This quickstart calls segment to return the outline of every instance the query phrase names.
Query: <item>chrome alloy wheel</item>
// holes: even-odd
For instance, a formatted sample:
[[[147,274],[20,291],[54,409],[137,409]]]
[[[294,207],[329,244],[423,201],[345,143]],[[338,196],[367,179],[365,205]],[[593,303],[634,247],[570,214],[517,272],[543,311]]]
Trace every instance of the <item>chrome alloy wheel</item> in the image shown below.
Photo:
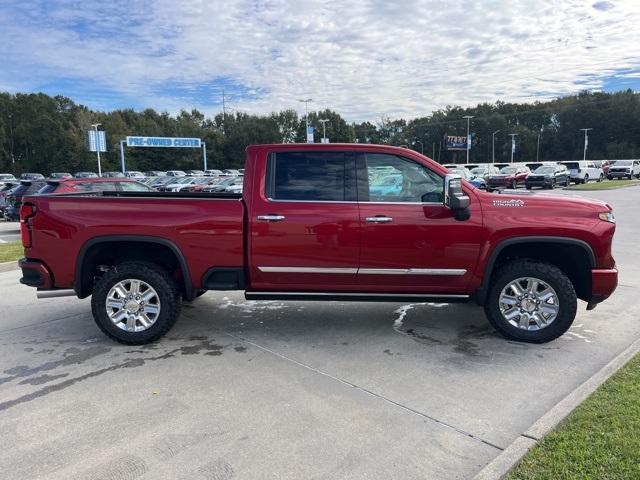
[[[540,330],[547,327],[557,318],[559,311],[559,299],[554,289],[547,283],[539,279],[531,277],[523,277],[512,281],[502,289],[499,299],[499,307],[503,318],[513,326],[524,330],[533,331]]]
[[[128,332],[140,332],[148,329],[157,321],[161,308],[159,297],[155,289],[145,282],[137,279],[126,279],[119,282],[112,287],[108,293],[106,300],[106,312],[111,321],[119,328]]]

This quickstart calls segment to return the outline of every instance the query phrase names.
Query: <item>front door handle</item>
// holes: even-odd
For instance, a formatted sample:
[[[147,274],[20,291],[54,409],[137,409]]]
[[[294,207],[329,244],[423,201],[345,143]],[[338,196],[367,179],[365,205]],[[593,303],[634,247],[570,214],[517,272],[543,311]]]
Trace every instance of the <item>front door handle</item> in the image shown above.
[[[285,219],[285,216],[281,215],[274,214],[270,214],[266,215],[258,215],[256,220],[272,222],[276,222],[281,221]]]
[[[376,216],[372,217],[366,217],[366,221],[372,223],[388,223],[393,221],[393,217],[381,216]]]

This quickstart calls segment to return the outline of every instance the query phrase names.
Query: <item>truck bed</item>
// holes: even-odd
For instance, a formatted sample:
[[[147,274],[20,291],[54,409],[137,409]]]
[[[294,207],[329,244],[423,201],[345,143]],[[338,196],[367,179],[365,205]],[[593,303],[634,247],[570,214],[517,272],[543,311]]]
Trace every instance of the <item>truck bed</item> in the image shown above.
[[[73,288],[77,268],[82,260],[82,255],[93,242],[107,238],[121,242],[124,249],[128,239],[152,238],[161,241],[180,253],[183,257],[193,288],[198,289],[207,270],[212,267],[235,267],[243,265],[243,229],[244,205],[241,195],[224,193],[136,192],[104,192],[93,194],[46,195],[25,197],[25,201],[36,206],[38,213],[33,220],[33,247],[26,249],[26,257],[30,258],[30,251],[37,249],[38,257],[47,259],[48,266],[55,274],[54,283],[56,288]],[[77,252],[71,258],[67,252]]]

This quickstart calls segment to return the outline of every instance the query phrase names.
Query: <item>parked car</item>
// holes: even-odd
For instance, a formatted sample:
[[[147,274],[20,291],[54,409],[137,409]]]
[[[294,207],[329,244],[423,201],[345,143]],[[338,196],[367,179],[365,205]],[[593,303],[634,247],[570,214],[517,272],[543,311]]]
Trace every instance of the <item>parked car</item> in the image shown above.
[[[155,190],[148,186],[129,178],[88,178],[86,179],[73,179],[57,181],[52,179],[38,191],[37,194],[55,194],[112,191],[137,191],[142,192]]]
[[[186,173],[184,171],[180,170],[170,170],[166,172],[167,177],[168,176],[175,177],[182,177],[186,176]]]
[[[606,178],[608,175],[609,170],[612,163],[608,160],[594,160],[594,164],[596,167],[600,167],[602,169],[605,176]]]
[[[22,204],[23,195],[31,195],[35,193],[47,183],[39,180],[21,180],[19,185],[8,192],[5,199],[4,217],[6,221],[19,221],[20,208]]]
[[[195,183],[196,183],[199,177],[188,177],[184,177],[178,178],[173,181],[157,187],[157,191],[168,192],[177,192],[181,191],[186,187]]]
[[[146,177],[145,176],[142,172],[138,171],[126,171],[124,175],[128,178],[142,179]]]
[[[224,171],[223,169],[223,174],[236,176],[240,176],[241,174],[239,170],[235,169],[225,169]]]
[[[24,173],[20,175],[20,179],[23,180],[33,180],[38,181],[45,180],[45,176],[39,173]]]
[[[66,172],[52,172],[49,177],[51,179],[66,179],[73,178],[73,174]]]
[[[145,177],[162,177],[166,176],[166,172],[162,171],[145,171],[144,173]]]
[[[447,169],[453,174],[457,174],[461,176],[465,180],[472,184],[475,188],[485,189],[487,188],[487,184],[484,178],[474,175],[470,170],[466,168],[462,168],[458,167],[459,168]]]
[[[615,292],[619,274],[611,252],[616,220],[610,205],[586,198],[520,194],[508,191],[492,194],[476,189],[426,157],[404,148],[364,144],[284,144],[247,147],[247,189],[241,194],[156,194],[151,202],[147,193],[96,195],[45,195],[26,197],[20,214],[25,257],[20,262],[23,284],[37,288],[38,297],[66,296],[91,297],[91,306],[97,326],[112,339],[127,344],[146,344],[166,335],[179,317],[181,299],[192,300],[204,290],[241,290],[248,300],[295,300],[429,302],[477,301],[496,331],[513,340],[540,343],[555,339],[571,328],[581,298],[590,310]],[[390,202],[371,201],[370,169],[386,165],[403,177],[403,187]],[[356,162],[354,176],[347,166],[353,152],[366,155],[367,162]]]
[[[107,172],[103,172],[102,175],[103,178],[125,178],[125,174],[119,171],[109,171]]]
[[[526,190],[530,190],[535,187],[539,187],[548,189],[552,189],[558,186],[569,186],[570,182],[569,172],[564,165],[557,164],[555,165],[544,165],[539,167],[533,172],[528,175],[525,181]]]
[[[204,175],[207,176],[219,176],[223,174],[222,170],[214,169],[209,169],[204,171]]]
[[[17,180],[13,174],[9,174],[3,173],[5,174],[0,174],[0,183],[2,183],[8,181],[15,181]]]
[[[617,160],[609,167],[609,172],[607,176],[608,180],[622,178],[632,179],[633,177],[640,178],[640,160]]]
[[[569,171],[571,181],[575,183],[586,183],[591,180],[595,180],[599,182],[604,179],[604,174],[603,170],[595,165],[593,161],[565,161],[561,162]]]
[[[512,164],[508,163],[494,163],[493,166],[499,169],[499,170],[505,167],[512,166]]]
[[[6,207],[6,200],[7,196],[11,194],[13,190],[19,186],[20,182],[17,180],[5,180],[4,183],[0,183],[0,217],[4,219],[4,211]]]
[[[197,176],[201,177],[205,175],[203,170],[188,170],[185,172],[187,176]]]
[[[99,178],[98,174],[94,172],[78,172],[74,174],[74,178]]]
[[[481,165],[470,170],[472,175],[476,177],[484,179],[486,184],[490,175],[499,174],[499,169],[492,165]]]
[[[241,186],[243,182],[243,177],[235,176],[230,176],[225,178],[214,184],[206,186],[202,191],[208,193],[225,192],[230,187],[239,185]]]
[[[488,177],[487,186],[488,189],[493,189],[503,187],[514,189],[516,189],[518,185],[524,185],[527,177],[530,172],[529,168],[525,166],[510,166],[512,165],[501,168],[499,174],[493,174]]]
[[[221,177],[215,177],[209,176],[211,177],[202,177],[198,178],[195,182],[189,184],[181,188],[180,191],[187,192],[203,192],[208,186],[213,185],[221,181]]]
[[[557,162],[545,161],[540,161],[536,162],[532,162],[524,163],[523,165],[528,167],[529,168],[531,172],[533,172],[542,166],[554,166],[558,163]]]

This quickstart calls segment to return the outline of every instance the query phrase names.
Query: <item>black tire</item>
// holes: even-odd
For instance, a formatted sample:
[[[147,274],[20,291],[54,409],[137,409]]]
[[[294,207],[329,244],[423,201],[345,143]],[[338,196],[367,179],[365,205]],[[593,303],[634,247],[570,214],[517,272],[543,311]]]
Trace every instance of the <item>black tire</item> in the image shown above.
[[[583,185],[584,184],[588,183],[589,179],[589,175],[587,173],[582,181]]]
[[[598,179],[597,182],[599,183],[603,181],[604,180],[604,176],[601,174]]]
[[[632,180],[632,175],[628,175],[628,180]]]
[[[526,185],[526,189],[529,190],[533,189],[532,188],[532,186],[530,185]]]
[[[570,179],[568,176],[565,182],[565,187],[569,187],[570,185]]]
[[[173,326],[179,316],[181,308],[181,294],[178,286],[166,270],[154,264],[142,262],[124,262],[114,267],[99,278],[94,287],[91,302],[93,316],[99,328],[109,337],[117,342],[129,345],[138,345],[150,343],[165,335]],[[119,282],[128,279],[141,280],[151,286],[156,291],[161,306],[160,311],[154,323],[148,329],[138,332],[131,332],[121,329],[112,322],[107,314],[106,305],[107,296],[111,288]]]
[[[517,181],[514,179],[511,183],[511,189],[517,189]]]
[[[556,266],[544,262],[528,259],[522,259],[513,261],[501,267],[493,276],[484,307],[485,313],[489,322],[500,334],[509,339],[532,343],[544,343],[558,338],[568,330],[574,321],[577,309],[577,297],[573,285],[567,276]],[[499,300],[502,290],[511,282],[521,277],[532,277],[543,281],[554,289],[558,298],[559,307],[556,319],[549,325],[538,330],[525,330],[512,325],[504,318],[500,310]]]

